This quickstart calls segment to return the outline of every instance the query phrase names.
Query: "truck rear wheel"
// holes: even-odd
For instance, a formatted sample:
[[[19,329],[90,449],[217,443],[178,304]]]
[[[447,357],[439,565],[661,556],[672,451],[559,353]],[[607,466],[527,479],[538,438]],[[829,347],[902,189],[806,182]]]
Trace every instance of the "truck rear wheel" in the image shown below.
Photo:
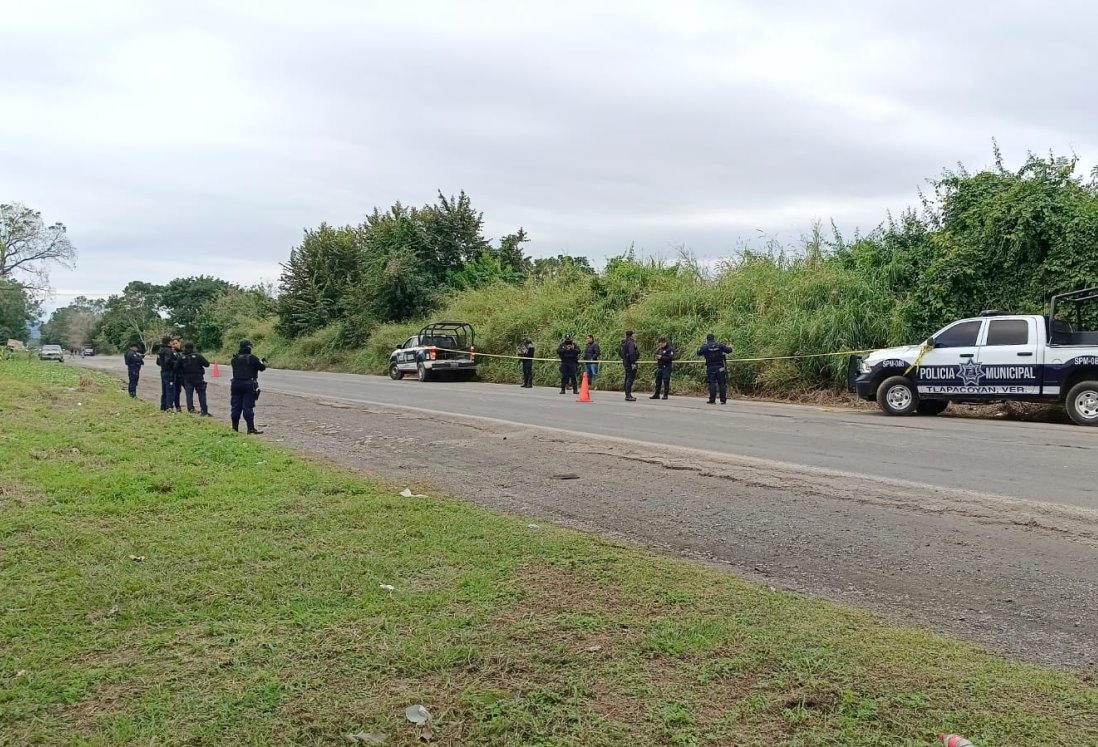
[[[1065,404],[1068,414],[1074,423],[1081,425],[1094,426],[1098,425],[1098,381],[1083,381],[1072,387],[1067,396]]]
[[[402,371],[400,371],[398,366],[395,362],[390,364],[389,371],[389,375],[391,379],[396,380],[401,380],[404,375]]]
[[[922,400],[917,405],[916,410],[919,415],[934,416],[938,415],[945,411],[950,403],[946,400]]]
[[[431,371],[426,368],[424,364],[421,361],[417,366],[417,377],[420,382],[425,382],[430,381],[431,377]]]
[[[876,399],[882,410],[887,414],[897,416],[909,415],[916,411],[919,404],[919,399],[917,391],[913,383],[904,376],[894,376],[884,380],[878,387]]]

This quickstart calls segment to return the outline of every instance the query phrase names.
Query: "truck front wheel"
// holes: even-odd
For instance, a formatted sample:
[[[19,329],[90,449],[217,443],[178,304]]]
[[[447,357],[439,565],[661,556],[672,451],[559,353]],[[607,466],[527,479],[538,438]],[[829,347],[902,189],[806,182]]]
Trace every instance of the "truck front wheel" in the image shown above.
[[[1098,381],[1083,381],[1072,387],[1067,396],[1065,404],[1068,414],[1074,423],[1081,425],[1094,426],[1098,425]]]
[[[882,381],[877,390],[877,401],[882,410],[887,414],[897,416],[908,415],[916,411],[919,401],[917,390],[910,380],[902,376],[894,376]]]
[[[389,368],[389,375],[391,379],[396,380],[401,380],[404,374],[398,367],[397,363],[393,362]]]

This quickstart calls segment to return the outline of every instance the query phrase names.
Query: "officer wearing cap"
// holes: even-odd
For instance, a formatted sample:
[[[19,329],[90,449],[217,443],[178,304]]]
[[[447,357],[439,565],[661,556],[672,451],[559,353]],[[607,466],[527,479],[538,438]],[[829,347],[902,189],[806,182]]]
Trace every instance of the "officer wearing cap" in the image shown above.
[[[709,393],[708,404],[714,404],[719,390],[720,404],[726,404],[727,396],[726,355],[731,354],[734,348],[717,342],[714,334],[710,333],[707,337],[706,344],[700,347],[696,354],[705,358]]]
[[[197,392],[200,409],[200,416],[205,417],[210,417],[207,404],[207,384],[204,379],[204,369],[209,367],[210,363],[204,356],[196,352],[194,344],[189,342],[184,345],[184,350],[179,362],[179,378],[186,394],[187,411],[191,413],[195,413],[194,396]]]
[[[633,330],[628,330],[625,334],[625,338],[620,345],[619,352],[624,368],[624,380],[625,400],[630,402],[637,401],[631,394],[637,371],[639,358],[639,352],[633,337]]]
[[[522,388],[533,388],[533,358],[535,354],[535,347],[530,339],[526,336],[523,340],[518,350],[518,355],[521,360],[521,367],[523,379]]]
[[[231,402],[231,418],[233,429],[238,431],[242,415],[247,426],[247,433],[259,435],[262,431],[256,430],[254,422],[254,407],[259,394],[258,373],[266,369],[265,362],[252,354],[252,344],[250,340],[245,339],[240,341],[239,350],[231,359],[232,377],[230,384]]]
[[[129,349],[124,358],[128,374],[128,392],[131,398],[136,398],[138,384],[141,372],[141,368],[144,364],[144,357],[139,351],[139,347],[137,343],[131,343]]]
[[[573,341],[571,335],[566,335],[557,350],[557,354],[560,359],[561,383],[561,394],[566,393],[566,388],[571,385],[573,393],[578,393],[577,375],[580,352],[578,347]]]

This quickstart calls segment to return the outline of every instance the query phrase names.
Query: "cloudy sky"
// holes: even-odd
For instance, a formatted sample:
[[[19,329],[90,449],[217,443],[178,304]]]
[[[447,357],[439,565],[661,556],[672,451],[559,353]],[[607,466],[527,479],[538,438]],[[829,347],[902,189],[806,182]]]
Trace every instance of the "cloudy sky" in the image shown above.
[[[0,0],[0,40],[6,72],[0,78],[0,201],[24,203],[67,225],[80,254],[77,270],[53,272],[59,305],[73,294],[107,295],[134,278],[161,283],[179,275],[211,274],[242,283],[277,280],[280,264],[307,226],[356,222],[375,205],[430,203],[437,192],[468,191],[494,238],[523,225],[531,235],[530,254],[576,253],[604,259],[634,244],[647,253],[672,256],[681,244],[703,258],[719,257],[764,233],[793,246],[815,219],[834,220],[846,230],[875,227],[887,213],[915,202],[917,189],[947,165],[987,166],[994,137],[1014,164],[1029,150],[1075,152],[1088,164],[1098,161],[1098,100],[1093,96],[1098,5],[1090,2],[895,2],[828,0],[628,2],[462,2],[343,0],[300,2],[128,0]]]

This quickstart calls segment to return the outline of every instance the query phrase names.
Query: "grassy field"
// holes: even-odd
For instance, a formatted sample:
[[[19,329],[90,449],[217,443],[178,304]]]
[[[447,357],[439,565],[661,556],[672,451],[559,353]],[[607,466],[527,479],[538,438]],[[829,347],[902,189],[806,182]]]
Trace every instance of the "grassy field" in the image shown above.
[[[168,416],[124,395],[119,384],[60,365],[6,362],[0,370],[0,744],[203,745],[350,744],[347,734],[384,735],[388,745],[415,745],[421,733],[403,717],[406,706],[422,703],[432,712],[434,743],[445,745],[740,745],[924,746],[941,730],[963,732],[980,747],[1098,745],[1098,687],[1075,674],[1021,665],[922,631],[884,626],[865,614],[761,587],[723,573],[576,533],[495,514],[441,497],[402,499],[398,490],[187,416]]]

